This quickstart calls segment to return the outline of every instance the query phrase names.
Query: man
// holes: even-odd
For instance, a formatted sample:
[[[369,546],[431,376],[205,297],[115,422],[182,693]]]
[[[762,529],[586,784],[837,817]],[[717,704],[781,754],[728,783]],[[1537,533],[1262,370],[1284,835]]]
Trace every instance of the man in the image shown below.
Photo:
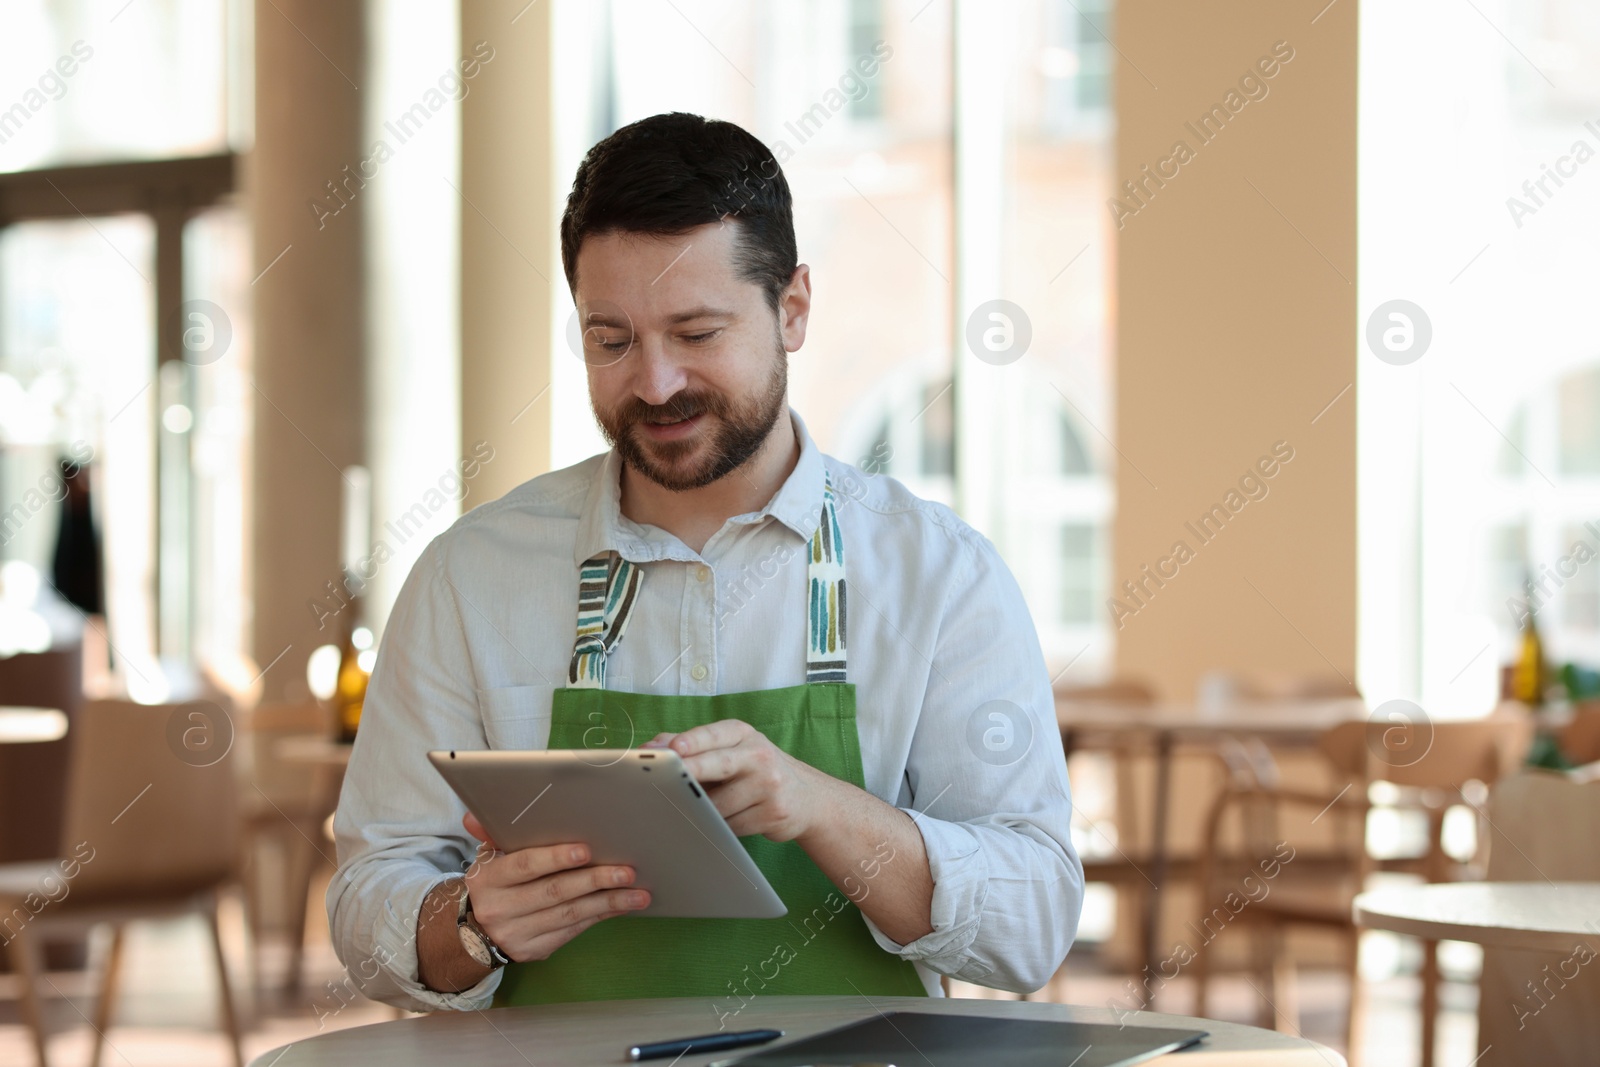
[[[335,824],[341,866],[327,895],[335,947],[368,996],[414,1010],[638,996],[707,996],[722,1022],[759,993],[940,994],[940,974],[1016,991],[1036,990],[1054,975],[1074,938],[1082,901],[1082,869],[1069,838],[1069,790],[1044,660],[1019,587],[992,545],[947,509],[820,452],[787,399],[787,354],[802,349],[811,301],[810,268],[797,262],[790,192],[772,153],[739,126],[675,112],[628,125],[592,148],[577,173],[561,225],[563,265],[585,328],[582,343],[593,410],[612,450],[534,480],[465,516],[428,546],[402,588],[380,647]],[[790,907],[784,920],[690,920],[626,917],[649,903],[627,866],[589,864],[584,842],[501,853],[426,761],[428,750],[672,746]],[[595,730],[606,689],[629,695],[629,722]]]

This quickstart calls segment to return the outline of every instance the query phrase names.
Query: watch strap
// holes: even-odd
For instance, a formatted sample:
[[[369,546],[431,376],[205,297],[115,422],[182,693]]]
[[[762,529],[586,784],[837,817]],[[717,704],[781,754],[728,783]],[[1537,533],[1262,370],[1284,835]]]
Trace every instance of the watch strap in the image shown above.
[[[504,966],[512,962],[487,933],[476,921],[472,912],[470,894],[463,880],[463,887],[458,899],[457,924],[458,930],[465,930],[482,943],[495,967]]]

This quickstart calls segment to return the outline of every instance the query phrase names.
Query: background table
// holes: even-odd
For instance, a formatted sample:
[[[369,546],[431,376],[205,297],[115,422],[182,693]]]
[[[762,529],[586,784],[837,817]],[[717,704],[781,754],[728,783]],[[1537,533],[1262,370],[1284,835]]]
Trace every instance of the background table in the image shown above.
[[[1152,746],[1155,756],[1155,797],[1153,801],[1148,879],[1151,888],[1144,894],[1139,934],[1140,954],[1152,974],[1158,971],[1162,956],[1157,940],[1161,903],[1168,862],[1168,809],[1170,804],[1172,751],[1178,742],[1216,745],[1231,737],[1256,738],[1273,747],[1312,747],[1327,730],[1344,722],[1368,719],[1371,710],[1360,699],[1281,700],[1242,700],[1215,707],[1172,703],[1144,704],[1099,700],[1076,700],[1064,694],[1057,697],[1057,718],[1067,756],[1076,750],[1121,749],[1133,742]]]
[[[353,744],[319,736],[303,735],[281,739],[276,746],[276,755],[286,761],[331,768],[341,771],[348,766]]]
[[[1434,884],[1374,891],[1357,895],[1354,904],[1355,921],[1360,926],[1415,936],[1428,940],[1455,940],[1502,948],[1569,952],[1583,939],[1600,945],[1600,883],[1533,883],[1485,882]]]
[[[251,1067],[310,1067],[370,1063],[391,1067],[434,1067],[442,1063],[469,1063],[476,1067],[528,1067],[581,1067],[622,1064],[628,1045],[716,1031],[719,1021],[708,998],[597,1002],[435,1014],[323,1034],[256,1058]],[[757,997],[726,1022],[730,1031],[769,1027],[786,1030],[786,1041],[897,1010],[935,1011],[963,1015],[1103,1023],[1117,1023],[1120,1017],[1109,1009],[1041,1003],[910,997]],[[1331,1050],[1303,1039],[1242,1025],[1155,1013],[1133,1012],[1122,1015],[1131,1024],[1207,1031],[1212,1035],[1200,1047],[1147,1062],[1185,1067],[1227,1063],[1236,1067],[1344,1067],[1344,1059]],[[679,1058],[672,1067],[699,1067],[736,1054],[725,1052]],[[666,1067],[672,1060],[647,1061]]]

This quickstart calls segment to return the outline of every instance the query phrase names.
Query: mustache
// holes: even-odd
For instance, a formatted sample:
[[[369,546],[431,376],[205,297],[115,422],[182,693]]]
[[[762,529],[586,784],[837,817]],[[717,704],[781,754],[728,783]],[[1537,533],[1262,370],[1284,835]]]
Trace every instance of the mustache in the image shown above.
[[[726,414],[726,404],[722,397],[706,394],[680,394],[659,405],[648,404],[635,398],[617,413],[622,421],[629,424],[667,420],[687,419],[706,413],[721,415]]]

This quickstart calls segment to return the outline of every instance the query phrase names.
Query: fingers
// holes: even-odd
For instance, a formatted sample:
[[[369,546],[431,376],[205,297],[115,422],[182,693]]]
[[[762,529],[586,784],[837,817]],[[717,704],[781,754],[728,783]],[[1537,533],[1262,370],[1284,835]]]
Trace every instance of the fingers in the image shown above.
[[[581,866],[588,861],[589,851],[585,846],[561,845],[502,854],[501,870],[516,869],[509,878],[492,869],[472,888],[472,905],[476,920],[503,951],[516,960],[541,959],[598,920],[647,908],[651,900],[650,892],[632,887],[636,872],[626,865]],[[545,869],[554,864],[561,867],[534,879],[522,877],[532,871]]]
[[[762,802],[767,792],[748,775],[707,789],[706,793],[718,811],[731,826],[737,816]]]
[[[642,748],[668,748],[672,740],[678,736],[677,734],[668,732],[658,733],[654,738],[640,746]]]
[[[481,878],[485,883],[498,887],[512,887],[534,882],[556,873],[582,867],[589,862],[590,854],[587,846],[580,844],[564,844],[549,846],[540,846],[501,854],[496,862],[482,865]]]
[[[479,884],[484,867],[505,854],[496,850],[490,842],[480,842],[473,860],[465,869],[464,873],[469,885]]]
[[[704,784],[727,781],[741,775],[760,770],[763,760],[767,754],[761,746],[743,744],[732,747],[715,748],[683,759],[684,766],[697,781]]]
[[[528,885],[487,895],[482,901],[474,899],[474,914],[493,935],[508,928],[511,933],[541,934],[609,910],[626,911],[648,907],[650,896],[646,890],[630,888],[634,873],[629,868],[601,867],[562,874]]]
[[[514,889],[510,897],[514,910],[531,913],[543,909],[559,909],[578,899],[611,891],[621,892],[618,907],[641,906],[648,901],[635,901],[628,893],[645,894],[644,890],[628,890],[636,877],[633,868],[620,865],[604,865],[563,872]],[[573,916],[567,922],[577,921],[581,916]]]
[[[691,757],[707,751],[735,746],[755,732],[754,728],[740,720],[727,719],[701,725],[680,733],[671,739],[670,747],[682,757]]]
[[[529,849],[502,855],[501,872],[488,868],[478,881],[489,892],[482,892],[474,885],[474,913],[486,922],[505,921],[551,909],[559,909],[584,896],[618,890],[630,892],[624,888],[632,885],[635,875],[633,868],[623,865],[576,866],[533,878],[524,878],[520,872],[502,873],[517,864],[543,863],[544,859],[534,853],[556,851],[570,858],[569,846],[555,846],[550,849]],[[619,898],[621,907],[631,906],[632,898]],[[573,916],[567,922],[577,921],[582,916]]]
[[[473,837],[485,843],[492,849],[498,850],[483,824],[469,811],[463,817],[462,823],[467,832]]]
[[[560,905],[509,918],[485,918],[474,906],[474,913],[480,923],[500,947],[515,960],[541,959],[596,922],[639,910],[649,905],[649,893],[643,890],[615,889],[583,894]]]

